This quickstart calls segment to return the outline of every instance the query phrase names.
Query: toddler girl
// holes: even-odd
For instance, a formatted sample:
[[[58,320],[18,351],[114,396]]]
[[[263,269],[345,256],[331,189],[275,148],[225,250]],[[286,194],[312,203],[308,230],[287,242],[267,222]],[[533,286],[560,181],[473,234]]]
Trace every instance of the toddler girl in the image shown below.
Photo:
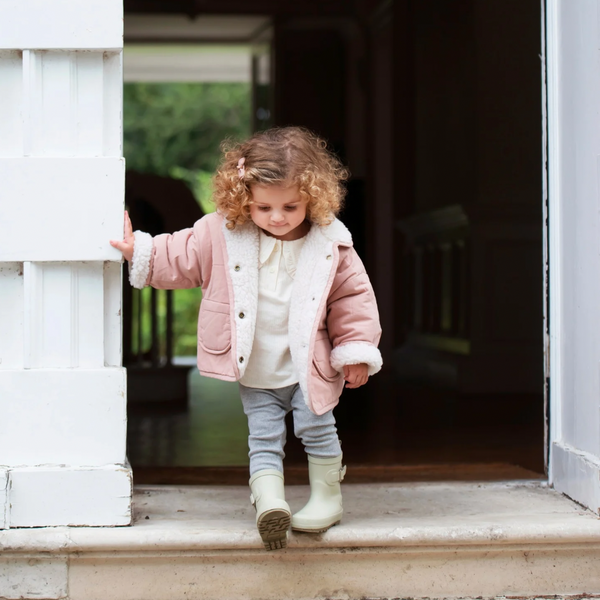
[[[203,288],[198,325],[198,367],[202,375],[240,383],[240,393],[249,428],[250,486],[258,530],[267,550],[286,547],[289,524],[296,531],[321,532],[339,523],[343,513],[340,484],[346,472],[332,412],[344,387],[357,388],[381,368],[382,360],[377,346],[381,332],[373,289],[346,228],[336,217],[345,193],[342,182],[348,175],[336,157],[329,153],[324,142],[303,128],[276,128],[255,134],[248,141],[226,148],[214,181],[217,211],[202,218],[192,228],[152,238],[149,234],[133,230],[127,214],[123,241],[110,241],[130,263],[130,283],[138,289],[148,285],[161,289]],[[311,496],[305,507],[292,516],[284,494],[283,461],[286,432],[285,415],[292,410],[295,433],[302,441],[308,456]]]

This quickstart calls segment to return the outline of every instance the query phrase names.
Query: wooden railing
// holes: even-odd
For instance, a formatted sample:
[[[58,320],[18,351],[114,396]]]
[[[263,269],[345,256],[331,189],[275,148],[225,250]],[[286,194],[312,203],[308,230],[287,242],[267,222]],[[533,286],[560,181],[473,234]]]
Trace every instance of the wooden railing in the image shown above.
[[[126,298],[126,304],[124,333],[126,354],[126,366],[162,368],[171,366],[173,357],[173,290],[159,290],[152,288],[145,288],[144,290],[130,289],[131,298]],[[147,331],[146,337],[143,331]]]
[[[171,290],[157,290],[153,288],[138,290],[126,286],[123,305],[124,317],[124,364],[128,371],[128,403],[155,403],[160,402],[179,406],[187,404],[187,377],[190,367],[173,364],[174,333],[173,329],[174,315],[173,298],[175,293]]]
[[[405,289],[406,313],[405,318],[408,341],[418,346],[461,354],[470,354],[469,331],[469,221],[461,206],[457,205],[431,212],[419,214],[396,223],[406,240],[405,267]]]

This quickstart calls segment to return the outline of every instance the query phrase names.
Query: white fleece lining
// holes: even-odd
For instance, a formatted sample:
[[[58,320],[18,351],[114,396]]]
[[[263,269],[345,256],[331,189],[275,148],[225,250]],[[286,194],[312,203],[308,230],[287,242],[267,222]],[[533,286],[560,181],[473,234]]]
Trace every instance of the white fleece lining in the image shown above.
[[[330,360],[331,366],[339,372],[343,372],[343,367],[346,365],[360,364],[364,363],[368,365],[368,373],[370,377],[381,370],[382,364],[382,359],[381,354],[377,347],[367,342],[349,342],[333,349],[331,353]]]
[[[259,230],[254,223],[249,222],[232,230],[227,229],[225,219],[223,219],[222,229],[225,240],[228,258],[228,271],[232,283],[236,339],[234,346],[237,351],[236,361],[239,372],[239,377],[242,378],[246,369],[252,348],[255,331],[258,297],[259,236]],[[240,313],[245,314],[243,319],[237,318]]]
[[[298,262],[290,304],[289,327],[290,352],[299,377],[299,384],[307,406],[311,406],[308,387],[308,373],[310,362],[310,351],[312,336],[316,333],[317,317],[327,298],[333,280],[331,276],[337,269],[338,253],[334,251],[334,243],[348,245],[352,243],[350,231],[336,218],[329,226],[321,227],[313,225],[302,248]]]
[[[145,287],[149,272],[153,248],[153,240],[151,235],[145,232],[135,230],[134,235],[135,239],[133,257],[129,267],[129,279],[130,283],[134,288],[141,289]]]

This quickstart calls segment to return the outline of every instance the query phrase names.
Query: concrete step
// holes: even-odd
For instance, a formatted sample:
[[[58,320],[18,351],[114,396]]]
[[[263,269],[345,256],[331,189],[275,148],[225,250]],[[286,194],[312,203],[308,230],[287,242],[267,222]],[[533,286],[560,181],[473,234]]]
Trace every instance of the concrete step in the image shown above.
[[[208,600],[357,598],[446,598],[516,596],[530,597],[600,594],[600,519],[538,481],[500,483],[344,484],[345,515],[342,524],[323,534],[290,534],[289,549],[266,553],[256,530],[247,487],[196,487],[144,486],[135,489],[135,524],[129,528],[48,528],[7,530],[0,532],[0,597],[83,600],[150,600],[189,599]],[[308,495],[308,486],[287,486],[288,500],[293,510],[301,508]]]

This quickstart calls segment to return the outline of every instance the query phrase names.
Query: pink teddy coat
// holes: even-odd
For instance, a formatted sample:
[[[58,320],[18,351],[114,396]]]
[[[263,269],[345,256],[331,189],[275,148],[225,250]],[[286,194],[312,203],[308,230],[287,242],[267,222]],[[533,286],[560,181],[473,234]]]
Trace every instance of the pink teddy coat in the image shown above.
[[[258,300],[259,230],[251,221],[232,230],[225,228],[225,219],[216,212],[201,218],[192,228],[153,237],[143,232],[135,232],[134,256],[130,268],[130,283],[139,289],[147,285],[162,289],[202,288],[203,295],[198,322],[198,367],[202,375],[235,382],[243,376],[253,345]],[[350,231],[336,218],[329,226],[312,225],[300,253],[293,286],[289,317],[289,341],[292,360],[298,372],[300,389],[311,412],[324,414],[337,404],[344,385],[343,370],[344,365],[366,363],[370,375],[379,371],[382,365],[381,355],[377,347],[381,333],[376,302],[371,284],[360,259],[353,248]]]

